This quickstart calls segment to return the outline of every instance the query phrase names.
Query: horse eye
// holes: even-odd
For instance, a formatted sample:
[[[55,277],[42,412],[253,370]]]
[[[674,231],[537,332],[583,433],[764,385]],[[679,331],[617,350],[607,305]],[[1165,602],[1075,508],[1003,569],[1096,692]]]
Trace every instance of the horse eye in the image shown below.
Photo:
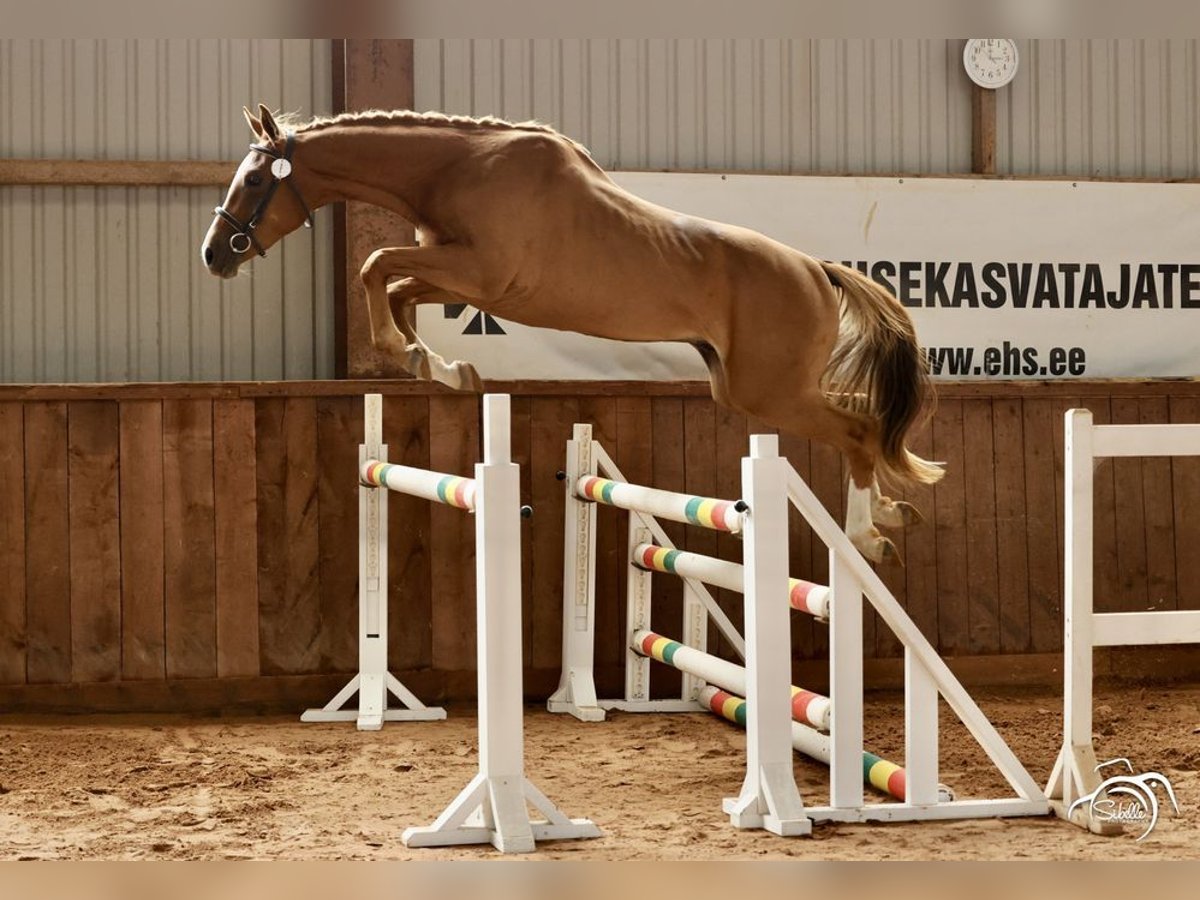
[[[262,184],[262,176],[257,173],[252,173],[247,176],[247,183],[251,186],[258,186]]]

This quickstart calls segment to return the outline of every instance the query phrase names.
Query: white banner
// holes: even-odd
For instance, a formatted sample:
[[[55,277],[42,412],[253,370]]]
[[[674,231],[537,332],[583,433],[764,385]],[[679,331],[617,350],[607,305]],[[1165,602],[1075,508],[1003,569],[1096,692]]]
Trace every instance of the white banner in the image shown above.
[[[633,193],[675,210],[755,229],[818,258],[847,262],[889,287],[911,311],[935,377],[959,379],[1174,377],[1200,376],[1200,185],[918,178],[859,178],[614,172],[614,179]],[[627,344],[526,327],[482,316],[475,310],[420,306],[417,326],[428,342],[446,357],[473,360],[483,377],[502,379],[697,379],[707,375],[692,347],[663,344]]]

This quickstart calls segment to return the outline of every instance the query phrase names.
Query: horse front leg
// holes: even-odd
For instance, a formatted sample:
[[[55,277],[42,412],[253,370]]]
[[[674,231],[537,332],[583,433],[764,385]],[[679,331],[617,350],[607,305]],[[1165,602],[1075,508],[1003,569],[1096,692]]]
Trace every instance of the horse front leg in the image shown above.
[[[367,295],[373,345],[403,362],[406,371],[421,379],[437,381],[457,390],[483,391],[482,381],[472,365],[462,361],[447,362],[423,343],[407,317],[407,308],[417,302],[457,302],[455,287],[461,288],[464,295],[471,296],[480,285],[472,283],[470,261],[461,259],[460,248],[435,246],[429,247],[383,248],[372,253],[361,271],[361,278]],[[395,278],[404,279],[389,289],[388,281]],[[455,263],[463,267],[463,273],[455,274]]]
[[[457,360],[448,363],[441,355],[431,349],[417,333],[410,317],[414,306],[420,303],[452,304],[464,301],[438,288],[410,277],[388,284],[387,292],[391,313],[398,329],[406,341],[404,351],[407,369],[423,379],[437,381],[457,390],[483,391],[482,381],[473,366],[465,361]]]

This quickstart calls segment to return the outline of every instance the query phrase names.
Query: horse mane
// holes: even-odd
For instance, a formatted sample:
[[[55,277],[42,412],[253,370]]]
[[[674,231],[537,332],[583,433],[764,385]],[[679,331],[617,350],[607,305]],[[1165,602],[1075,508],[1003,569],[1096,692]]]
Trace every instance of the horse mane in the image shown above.
[[[306,120],[294,113],[275,114],[276,122],[283,128],[299,133],[315,131],[346,124],[379,125],[400,125],[434,127],[475,127],[502,130],[520,130],[559,134],[552,126],[535,121],[512,122],[493,116],[476,117],[460,115],[450,115],[439,112],[418,112],[410,110],[369,110],[365,111],[347,112],[334,116],[319,116]]]

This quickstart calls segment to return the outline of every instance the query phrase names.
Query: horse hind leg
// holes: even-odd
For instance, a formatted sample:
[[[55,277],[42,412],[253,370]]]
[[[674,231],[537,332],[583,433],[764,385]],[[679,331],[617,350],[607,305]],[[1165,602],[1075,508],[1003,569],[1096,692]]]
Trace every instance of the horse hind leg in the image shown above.
[[[900,528],[921,523],[925,518],[916,507],[906,501],[896,500],[882,494],[877,479],[873,479],[870,491],[870,515],[875,524],[890,528]]]

